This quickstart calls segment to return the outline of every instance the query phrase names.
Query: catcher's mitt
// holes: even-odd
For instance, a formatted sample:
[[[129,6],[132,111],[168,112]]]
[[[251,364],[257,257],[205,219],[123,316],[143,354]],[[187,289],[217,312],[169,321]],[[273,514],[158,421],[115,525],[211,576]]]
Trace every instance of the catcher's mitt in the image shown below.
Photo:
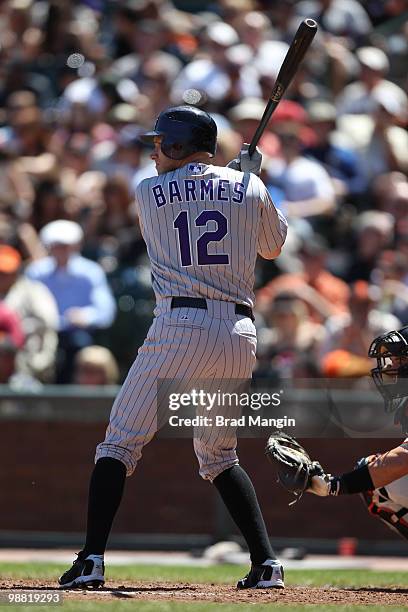
[[[277,470],[278,482],[288,491],[294,494],[295,498],[289,505],[296,503],[310,486],[312,476],[319,475],[324,475],[324,471],[319,462],[312,461],[306,450],[291,436],[281,431],[276,431],[271,434],[268,440],[265,451],[268,458]]]

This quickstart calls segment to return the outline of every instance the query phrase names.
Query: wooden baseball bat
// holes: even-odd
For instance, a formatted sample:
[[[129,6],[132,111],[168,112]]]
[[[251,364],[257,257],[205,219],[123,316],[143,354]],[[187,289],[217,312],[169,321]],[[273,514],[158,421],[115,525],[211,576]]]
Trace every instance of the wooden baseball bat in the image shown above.
[[[251,157],[268,123],[271,116],[278,105],[297,70],[317,31],[317,25],[316,21],[310,18],[306,18],[300,25],[288,50],[278,74],[275,84],[263,115],[250,144],[249,149],[249,155]]]

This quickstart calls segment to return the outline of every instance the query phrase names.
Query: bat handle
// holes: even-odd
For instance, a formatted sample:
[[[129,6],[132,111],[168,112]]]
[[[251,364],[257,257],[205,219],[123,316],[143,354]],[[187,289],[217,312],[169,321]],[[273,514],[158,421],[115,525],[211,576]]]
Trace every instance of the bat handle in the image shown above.
[[[252,156],[261,137],[264,130],[263,126],[259,124],[253,137],[249,146],[248,151],[249,157],[253,157]]]
[[[270,118],[278,103],[278,101],[270,103],[265,110],[262,118],[256,130],[249,146],[248,151],[249,157],[251,157],[255,151],[257,145],[261,137]]]

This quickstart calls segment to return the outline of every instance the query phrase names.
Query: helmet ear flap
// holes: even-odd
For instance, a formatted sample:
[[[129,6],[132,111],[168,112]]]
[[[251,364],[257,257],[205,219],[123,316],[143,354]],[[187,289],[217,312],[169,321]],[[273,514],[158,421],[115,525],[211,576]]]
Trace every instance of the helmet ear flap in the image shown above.
[[[163,138],[161,145],[161,150],[164,155],[172,159],[177,160],[183,159],[186,155],[186,146],[182,143],[166,142],[166,138]]]
[[[178,159],[183,157],[185,153],[185,145],[181,143],[173,143],[171,147],[174,158]]]

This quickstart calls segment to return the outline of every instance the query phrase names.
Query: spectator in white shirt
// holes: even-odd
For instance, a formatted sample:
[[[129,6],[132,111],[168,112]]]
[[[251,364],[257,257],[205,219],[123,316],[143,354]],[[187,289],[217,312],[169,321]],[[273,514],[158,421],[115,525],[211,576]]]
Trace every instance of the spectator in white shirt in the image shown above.
[[[408,105],[408,99],[406,94],[399,86],[384,78],[389,71],[389,61],[385,53],[381,49],[374,47],[362,47],[356,50],[356,55],[360,65],[360,70],[359,79],[346,87],[336,100],[336,106],[339,114],[369,114],[373,112],[377,109],[379,100],[385,99],[397,110],[398,114],[406,116]]]
[[[270,183],[283,191],[285,199],[279,206],[288,217],[308,218],[333,215],[336,205],[334,188],[330,177],[322,165],[317,162],[302,155],[301,126],[293,122],[284,122],[277,124],[275,131],[279,138],[281,145],[281,158],[272,159],[267,169],[269,175]]]
[[[112,323],[116,312],[116,306],[104,272],[100,265],[79,255],[79,250],[83,235],[81,227],[75,222],[59,220],[48,224],[40,231],[40,237],[44,245],[49,249],[50,255],[34,262],[28,266],[26,273],[29,278],[40,281],[47,286],[56,299],[59,315],[59,359],[57,363],[57,383],[71,383],[73,360],[77,350],[93,343],[93,333],[96,329],[109,327]]]

